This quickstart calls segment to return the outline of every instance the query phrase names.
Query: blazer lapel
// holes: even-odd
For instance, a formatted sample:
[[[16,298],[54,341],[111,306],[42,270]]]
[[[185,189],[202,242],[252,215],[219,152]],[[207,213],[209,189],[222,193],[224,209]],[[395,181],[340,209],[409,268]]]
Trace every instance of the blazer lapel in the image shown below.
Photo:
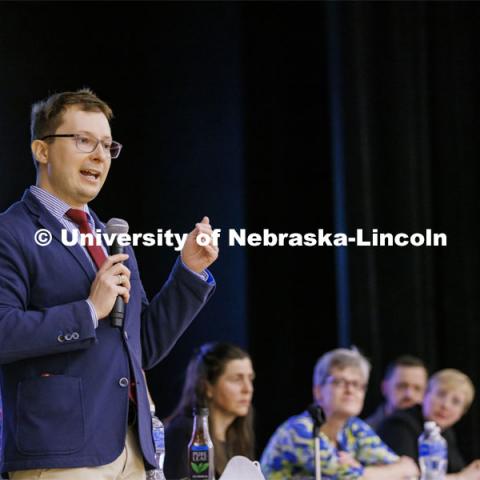
[[[59,244],[69,252],[78,263],[91,282],[94,280],[96,273],[91,263],[88,259],[82,247],[78,244],[71,246],[65,246],[62,241],[61,233],[63,225],[50,213],[44,207],[28,189],[22,199],[33,214],[38,217],[38,221],[42,227],[48,230],[56,240],[58,240]]]

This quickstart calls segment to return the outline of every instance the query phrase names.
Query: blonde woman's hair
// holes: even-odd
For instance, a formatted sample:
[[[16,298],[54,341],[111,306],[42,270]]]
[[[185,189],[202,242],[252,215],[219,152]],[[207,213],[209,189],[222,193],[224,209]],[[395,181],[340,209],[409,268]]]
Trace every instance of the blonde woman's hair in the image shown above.
[[[465,400],[464,413],[468,410],[472,403],[475,395],[475,389],[473,383],[467,375],[456,369],[443,369],[431,376],[428,383],[427,392],[436,386],[441,387],[447,390],[454,390],[456,391],[461,390],[465,395]]]

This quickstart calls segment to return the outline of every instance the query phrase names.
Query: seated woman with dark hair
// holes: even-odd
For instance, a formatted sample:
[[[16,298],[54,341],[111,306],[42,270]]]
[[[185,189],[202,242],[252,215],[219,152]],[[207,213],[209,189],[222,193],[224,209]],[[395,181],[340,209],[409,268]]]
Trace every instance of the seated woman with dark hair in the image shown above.
[[[451,427],[460,419],[470,406],[474,397],[474,387],[468,376],[455,369],[445,369],[434,374],[429,381],[427,391],[422,404],[405,410],[399,410],[388,417],[381,423],[377,431],[381,438],[399,455],[406,455],[418,461],[418,438],[424,430],[424,421],[434,421],[440,428],[448,446],[448,479],[469,480],[480,480],[480,460],[476,460],[467,466],[457,446],[454,432]]]
[[[192,435],[193,423],[192,411],[196,407],[209,407],[209,430],[214,446],[214,455],[216,475],[221,475],[229,459],[238,454],[254,460],[254,442],[252,401],[254,373],[249,355],[243,349],[231,344],[218,342],[203,345],[190,361],[188,366],[181,400],[173,414],[166,420],[165,445],[166,450],[164,471],[167,478],[177,479],[189,477],[187,453],[187,447]]]

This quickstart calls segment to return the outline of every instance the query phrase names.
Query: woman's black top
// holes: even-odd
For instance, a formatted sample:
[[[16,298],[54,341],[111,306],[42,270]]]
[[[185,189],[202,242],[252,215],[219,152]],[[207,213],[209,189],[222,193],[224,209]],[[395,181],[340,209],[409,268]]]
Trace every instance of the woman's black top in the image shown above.
[[[418,437],[423,433],[425,419],[423,418],[422,407],[418,405],[408,409],[402,410],[398,410],[391,415],[385,418],[377,430],[380,437],[399,455],[409,456],[418,462]],[[448,473],[454,473],[458,472],[464,468],[466,464],[457,446],[456,438],[453,429],[449,428],[441,432],[447,443],[448,447]]]

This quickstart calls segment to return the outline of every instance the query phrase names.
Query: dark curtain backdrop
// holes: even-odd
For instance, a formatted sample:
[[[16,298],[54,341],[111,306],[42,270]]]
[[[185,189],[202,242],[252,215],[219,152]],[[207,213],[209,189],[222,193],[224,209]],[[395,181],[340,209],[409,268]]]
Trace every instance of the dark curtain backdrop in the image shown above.
[[[230,247],[221,243],[221,258],[212,269],[219,285],[215,297],[164,362],[147,374],[161,416],[171,412],[180,393],[184,369],[193,348],[207,340],[228,339],[250,349],[257,374],[255,398],[259,452],[278,423],[304,408],[311,398],[311,374],[316,357],[338,345],[356,344],[374,363],[365,412],[369,412],[380,399],[378,386],[386,363],[402,352],[424,357],[432,371],[451,366],[466,371],[479,386],[476,275],[480,262],[477,249],[478,167],[479,3],[390,2],[296,2],[236,3],[86,2],[80,7],[72,2],[0,2],[0,210],[7,208],[35,178],[29,152],[28,120],[30,103],[55,91],[89,86],[114,107],[113,133],[126,147],[113,169],[104,190],[92,206],[104,219],[118,215],[130,221],[132,231],[145,232],[160,228],[186,232],[206,213],[218,228],[247,228],[249,232],[299,232],[368,229],[412,233],[430,228],[448,235],[447,248],[400,248]],[[137,254],[147,293],[154,294],[177,254],[164,248],[138,248]],[[458,428],[466,457],[480,456],[477,431],[479,406],[477,402]]]
[[[480,10],[478,4],[430,3],[412,3],[356,4],[329,5],[330,28],[335,30],[339,43],[342,89],[342,115],[344,119],[346,195],[348,227],[352,230],[359,226],[394,232],[424,232],[427,228],[448,234],[448,246],[444,248],[366,248],[348,249],[351,325],[351,340],[366,352],[374,364],[372,384],[378,385],[382,372],[377,366],[384,365],[393,357],[407,351],[425,358],[432,373],[440,368],[455,367],[467,373],[480,386],[478,343],[479,339],[477,277],[479,266],[478,242],[479,228],[477,220],[479,204],[477,192],[479,147],[477,130],[479,101],[478,22]],[[460,438],[466,452],[479,454],[478,421],[478,402],[459,426]]]

